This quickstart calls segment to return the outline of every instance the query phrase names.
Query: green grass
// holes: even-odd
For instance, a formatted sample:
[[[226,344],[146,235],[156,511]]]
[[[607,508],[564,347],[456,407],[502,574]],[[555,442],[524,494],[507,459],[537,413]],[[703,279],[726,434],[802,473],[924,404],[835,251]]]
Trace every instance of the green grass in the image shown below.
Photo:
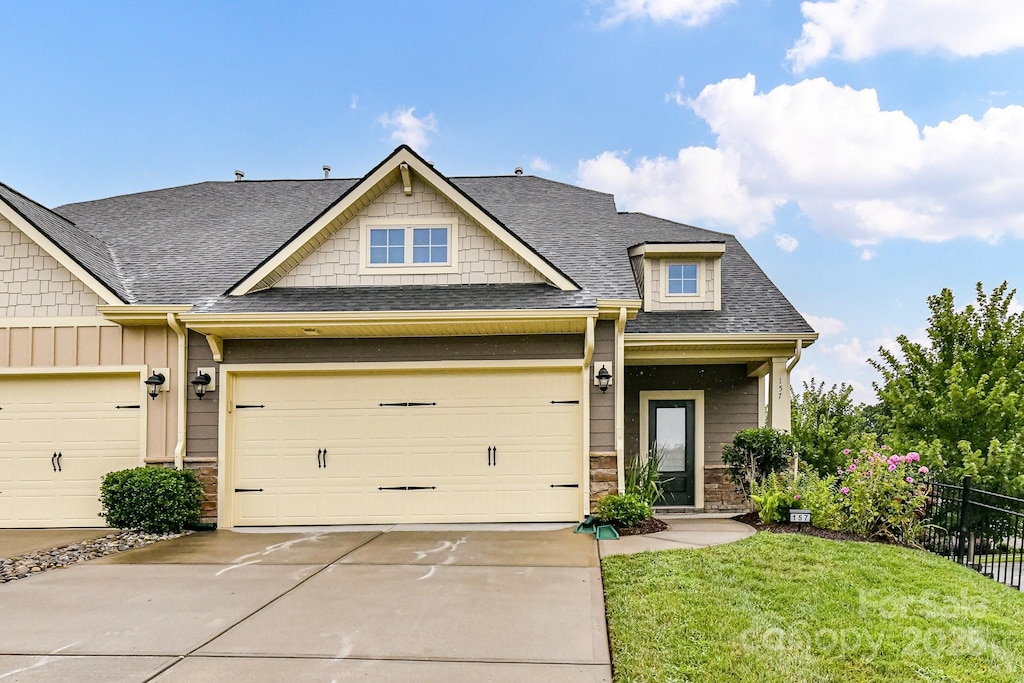
[[[606,558],[602,564],[616,681],[624,682],[731,681],[758,683],[885,681],[986,681],[1014,683],[1024,680],[1024,594],[936,556],[920,551],[878,544],[830,541],[803,535],[762,532],[740,542],[701,550],[679,550]]]

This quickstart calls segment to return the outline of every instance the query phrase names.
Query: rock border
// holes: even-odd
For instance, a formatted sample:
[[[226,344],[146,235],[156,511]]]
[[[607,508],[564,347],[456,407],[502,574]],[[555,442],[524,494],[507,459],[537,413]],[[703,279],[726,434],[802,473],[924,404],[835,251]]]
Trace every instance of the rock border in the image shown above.
[[[0,558],[0,584],[36,575],[49,570],[64,568],[102,557],[113,555],[125,551],[150,545],[161,541],[188,535],[196,532],[188,530],[180,532],[148,533],[128,530],[108,534],[104,536],[8,558]]]

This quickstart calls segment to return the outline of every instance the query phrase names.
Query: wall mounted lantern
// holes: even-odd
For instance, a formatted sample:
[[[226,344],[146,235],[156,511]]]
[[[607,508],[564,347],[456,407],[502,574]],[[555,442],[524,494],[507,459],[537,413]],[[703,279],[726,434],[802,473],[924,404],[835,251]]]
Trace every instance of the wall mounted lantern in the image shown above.
[[[603,363],[600,369],[596,374],[595,382],[603,393],[607,391],[611,383],[612,375]]]
[[[147,386],[147,390],[150,397],[155,400],[159,392],[163,390],[161,387],[166,383],[166,376],[160,372],[154,371],[144,382]]]
[[[201,367],[197,372],[196,377],[191,382],[194,392],[198,399],[202,400],[207,391],[213,389],[212,384],[212,376]]]

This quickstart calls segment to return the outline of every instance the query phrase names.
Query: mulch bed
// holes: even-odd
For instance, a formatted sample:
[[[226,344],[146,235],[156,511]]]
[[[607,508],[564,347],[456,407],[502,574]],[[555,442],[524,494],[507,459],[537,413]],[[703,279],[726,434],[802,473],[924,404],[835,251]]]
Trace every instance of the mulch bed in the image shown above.
[[[823,529],[807,524],[774,523],[767,525],[762,523],[756,512],[750,512],[731,518],[748,525],[759,531],[769,530],[776,533],[797,533],[832,540],[868,542],[891,544],[886,538],[865,538],[848,532]]]
[[[649,534],[663,531],[669,528],[665,522],[654,517],[646,519],[638,525],[633,527],[622,527],[614,525],[620,536],[627,536]]]

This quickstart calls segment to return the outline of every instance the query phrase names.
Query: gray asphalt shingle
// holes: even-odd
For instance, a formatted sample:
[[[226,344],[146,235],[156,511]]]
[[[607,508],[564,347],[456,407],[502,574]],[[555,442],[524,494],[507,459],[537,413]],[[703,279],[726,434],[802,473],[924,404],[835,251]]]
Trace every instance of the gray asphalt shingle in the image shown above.
[[[485,285],[410,287],[277,288],[240,297],[225,296],[228,290],[337,201],[358,179],[208,182],[67,205],[51,211],[0,185],[0,195],[131,304],[195,304],[197,312],[405,310],[592,307],[598,299],[639,299],[627,251],[641,242],[726,242],[722,265],[722,311],[643,312],[626,327],[630,333],[703,333],[760,332],[811,333],[811,328],[733,236],[636,213],[619,213],[611,195],[531,176],[450,177],[453,184],[583,289],[569,294],[545,285]]]

